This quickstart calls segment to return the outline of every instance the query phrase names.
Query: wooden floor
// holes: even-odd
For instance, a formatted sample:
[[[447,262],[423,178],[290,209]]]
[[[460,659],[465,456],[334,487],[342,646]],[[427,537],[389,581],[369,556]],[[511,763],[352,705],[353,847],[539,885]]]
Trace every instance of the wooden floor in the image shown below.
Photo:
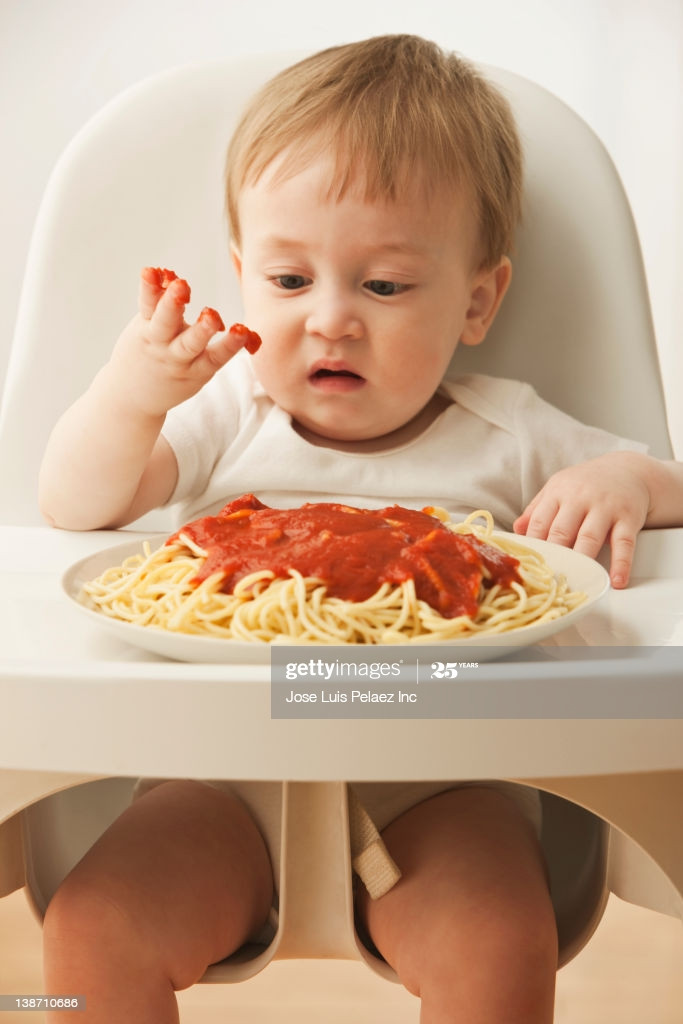
[[[584,951],[558,974],[556,1024],[683,1024],[683,929],[678,921],[626,904],[612,897],[598,931]],[[418,1024],[418,1003],[398,986],[380,979],[361,964],[332,961],[274,962],[255,979],[238,985],[199,985],[179,995],[182,1024],[344,1024]],[[21,892],[0,900],[0,994],[42,993],[40,928],[31,915]],[[0,1024],[43,1024],[43,1014],[9,1011],[0,1013]]]

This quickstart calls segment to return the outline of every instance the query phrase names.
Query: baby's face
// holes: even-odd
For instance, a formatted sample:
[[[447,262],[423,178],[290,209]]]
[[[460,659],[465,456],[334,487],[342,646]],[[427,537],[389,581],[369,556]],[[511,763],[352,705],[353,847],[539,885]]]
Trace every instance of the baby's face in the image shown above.
[[[459,340],[475,345],[483,336],[480,311],[483,273],[475,271],[476,230],[474,216],[463,201],[438,195],[430,203],[416,187],[394,201],[366,201],[359,187],[353,187],[340,199],[328,198],[331,166],[324,158],[283,181],[275,181],[269,171],[240,195],[239,212],[242,244],[233,257],[241,282],[247,324],[259,333],[264,343],[254,358],[255,371],[269,396],[291,415],[300,428],[318,438],[348,442],[380,438],[404,426],[431,402]]]

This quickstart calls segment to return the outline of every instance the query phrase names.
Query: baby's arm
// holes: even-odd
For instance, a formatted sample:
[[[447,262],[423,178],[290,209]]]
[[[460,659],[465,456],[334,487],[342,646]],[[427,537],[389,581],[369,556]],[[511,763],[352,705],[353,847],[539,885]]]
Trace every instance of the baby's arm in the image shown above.
[[[569,546],[592,557],[596,556],[605,542],[609,540],[611,551],[610,578],[615,589],[625,587],[629,579],[637,534],[644,527],[683,526],[683,463],[659,460],[643,454],[631,452],[613,452],[562,470],[552,476],[514,523],[515,532]]]
[[[122,332],[108,361],[82,397],[60,418],[51,435],[40,471],[40,508],[46,520],[56,527],[78,530],[117,527],[130,522],[169,499],[178,477],[175,455],[160,433],[168,410],[194,395],[245,343],[245,333],[232,332],[216,337],[225,328],[217,312],[205,308],[191,326],[183,318],[191,294],[188,284],[171,272],[145,267],[140,280],[139,313]]]

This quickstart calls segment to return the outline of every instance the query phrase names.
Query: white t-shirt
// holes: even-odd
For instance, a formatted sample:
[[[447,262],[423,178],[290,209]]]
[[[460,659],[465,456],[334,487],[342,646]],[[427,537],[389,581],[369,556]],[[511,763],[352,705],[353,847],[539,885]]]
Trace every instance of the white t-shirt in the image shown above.
[[[394,503],[407,507],[442,506],[458,519],[477,508],[489,509],[500,529],[506,530],[555,471],[616,449],[645,451],[647,447],[582,424],[542,400],[529,384],[481,375],[468,375],[443,383],[440,389],[452,402],[422,434],[393,449],[369,453],[350,453],[309,444],[292,426],[291,417],[271,401],[255,377],[249,357],[241,352],[197,395],[169,413],[162,432],[177,456],[179,477],[169,504],[177,504],[179,524],[203,515],[216,513],[226,502],[244,493],[253,493],[268,506],[293,508],[307,501],[338,501],[377,509]]]

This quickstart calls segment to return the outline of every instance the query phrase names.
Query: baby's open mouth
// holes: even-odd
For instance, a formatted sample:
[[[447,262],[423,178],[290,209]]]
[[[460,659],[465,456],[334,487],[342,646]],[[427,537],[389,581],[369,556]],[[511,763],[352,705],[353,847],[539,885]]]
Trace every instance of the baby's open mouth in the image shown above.
[[[337,365],[332,361],[326,362],[312,366],[308,381],[316,388],[323,391],[335,391],[339,392],[355,390],[365,384],[365,379],[359,374],[341,362]]]
[[[312,379],[321,379],[333,377],[346,377],[358,380],[364,380],[361,376],[349,370],[341,370],[319,369],[312,374]]]

